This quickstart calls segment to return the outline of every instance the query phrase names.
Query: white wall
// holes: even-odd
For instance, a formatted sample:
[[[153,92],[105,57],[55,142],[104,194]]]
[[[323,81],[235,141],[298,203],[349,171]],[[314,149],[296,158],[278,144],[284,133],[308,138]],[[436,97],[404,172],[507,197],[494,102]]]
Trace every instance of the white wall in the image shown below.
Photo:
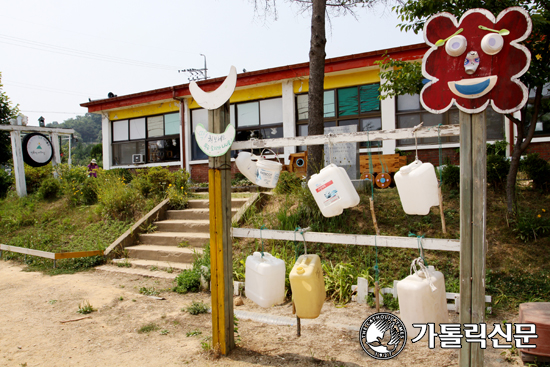
[[[287,80],[282,83],[282,97],[283,119],[283,137],[296,137],[296,127],[295,104],[295,96],[293,90],[293,80]],[[296,147],[284,147],[284,158],[285,164],[290,164],[289,157],[290,154],[296,153]]]

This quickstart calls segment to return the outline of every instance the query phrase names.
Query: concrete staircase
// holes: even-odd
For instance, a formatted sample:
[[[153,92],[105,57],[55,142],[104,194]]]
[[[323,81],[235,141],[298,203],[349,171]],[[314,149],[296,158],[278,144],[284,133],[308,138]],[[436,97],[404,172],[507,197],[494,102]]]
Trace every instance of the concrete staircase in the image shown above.
[[[139,245],[125,247],[128,258],[112,260],[116,263],[125,263],[133,266],[154,269],[170,269],[176,271],[191,268],[195,253],[201,254],[204,246],[209,240],[209,202],[207,198],[203,200],[189,200],[189,209],[179,210],[167,210],[166,219],[154,223],[156,231],[152,233],[139,234]],[[236,213],[238,209],[246,203],[249,198],[232,198],[232,216]]]

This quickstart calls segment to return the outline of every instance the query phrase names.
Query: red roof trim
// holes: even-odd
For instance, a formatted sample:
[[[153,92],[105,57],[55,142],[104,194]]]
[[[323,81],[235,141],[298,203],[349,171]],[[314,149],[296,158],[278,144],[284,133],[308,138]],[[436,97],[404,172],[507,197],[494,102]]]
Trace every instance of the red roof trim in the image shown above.
[[[386,53],[394,59],[405,60],[413,60],[422,58],[428,47],[425,43],[388,49],[327,59],[325,63],[325,73],[330,73],[365,67],[373,66],[375,61],[380,60],[382,55]],[[79,106],[87,107],[89,112],[96,112],[128,107],[143,104],[184,97],[190,95],[188,84],[184,84],[112,98],[83,103]],[[237,87],[248,86],[263,83],[267,83],[282,80],[309,76],[309,62],[297,64],[243,73],[238,75],[237,82]],[[199,82],[198,83],[204,91],[214,91],[226,78],[220,77]]]

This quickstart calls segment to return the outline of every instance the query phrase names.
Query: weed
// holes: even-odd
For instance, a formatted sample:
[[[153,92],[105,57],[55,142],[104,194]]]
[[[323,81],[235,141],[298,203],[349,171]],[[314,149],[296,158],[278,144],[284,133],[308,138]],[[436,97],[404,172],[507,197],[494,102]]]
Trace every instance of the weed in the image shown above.
[[[77,313],[84,314],[89,314],[97,310],[93,308],[93,307],[88,300],[86,300],[79,304]]]
[[[196,315],[204,313],[207,313],[209,309],[209,305],[201,301],[193,301],[192,304],[182,309],[182,311],[186,311],[190,313],[192,315]]]
[[[210,351],[212,348],[212,338],[210,337],[205,337],[201,342],[201,347],[203,351]]]
[[[236,343],[240,343],[241,342],[241,338],[239,332],[239,321],[235,314],[233,315],[234,323],[234,331],[235,341]]]
[[[58,302],[56,301],[58,300],[50,300],[48,303],[52,305]]]
[[[119,298],[119,301],[123,301],[124,299],[121,295]]]
[[[158,271],[158,266],[151,266],[150,269],[150,271]]]
[[[202,331],[198,330],[200,329],[195,329],[195,330],[187,332],[186,334],[186,338],[187,337],[197,336],[202,334]]]
[[[139,291],[139,293],[147,296],[156,296],[161,292],[157,291],[154,287],[141,287]]]
[[[178,244],[177,247],[180,248],[186,248],[190,246],[189,242],[188,240],[184,240]]]
[[[166,272],[171,274],[172,273],[174,272],[174,268],[171,266],[170,266],[164,270],[166,271]]]
[[[132,267],[132,265],[127,257],[126,259],[125,257],[124,261],[120,261],[116,262],[117,267],[128,267],[126,268]]]
[[[160,331],[160,335],[168,335],[169,333],[170,332],[166,329],[162,329],[164,330]]]
[[[143,231],[141,232],[147,234],[152,233],[156,231],[158,227],[153,223],[149,223],[148,225],[142,224],[144,225],[140,226],[140,230]]]
[[[138,333],[148,333],[150,332],[159,330],[159,326],[157,324],[153,323],[149,323],[141,327],[138,331]]]
[[[399,308],[399,304],[398,299],[393,297],[393,294],[389,293],[385,293],[387,294],[381,294],[384,304],[385,307],[392,311],[398,310]]]

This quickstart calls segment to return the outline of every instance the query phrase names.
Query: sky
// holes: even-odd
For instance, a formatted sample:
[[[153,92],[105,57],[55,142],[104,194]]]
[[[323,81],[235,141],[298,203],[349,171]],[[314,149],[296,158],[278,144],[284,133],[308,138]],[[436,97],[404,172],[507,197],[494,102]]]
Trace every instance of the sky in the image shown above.
[[[189,73],[177,71],[191,68],[202,69],[206,58],[208,77],[222,77],[227,75],[232,64],[239,72],[259,70],[299,63],[308,62],[311,14],[288,1],[277,0],[277,20],[272,16],[264,17],[256,13],[252,0],[159,0],[155,1],[131,0],[97,0],[93,1],[61,0],[0,0],[0,70],[2,77],[3,90],[29,119],[29,125],[38,126],[38,117],[43,116],[47,123],[55,121],[60,123],[88,111],[79,104],[92,100],[107,98],[109,91],[119,96],[188,83]],[[396,26],[399,22],[389,7],[378,6],[374,9],[356,9],[356,16],[331,16],[327,26],[326,56],[330,58],[424,42],[421,34],[401,32]]]

